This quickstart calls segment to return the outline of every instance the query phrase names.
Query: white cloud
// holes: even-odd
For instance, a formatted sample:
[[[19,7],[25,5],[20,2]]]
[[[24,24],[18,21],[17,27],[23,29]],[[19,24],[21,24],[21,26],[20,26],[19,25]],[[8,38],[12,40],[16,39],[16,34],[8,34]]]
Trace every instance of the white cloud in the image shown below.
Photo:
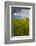
[[[15,13],[13,14],[18,16],[19,14],[20,13]]]

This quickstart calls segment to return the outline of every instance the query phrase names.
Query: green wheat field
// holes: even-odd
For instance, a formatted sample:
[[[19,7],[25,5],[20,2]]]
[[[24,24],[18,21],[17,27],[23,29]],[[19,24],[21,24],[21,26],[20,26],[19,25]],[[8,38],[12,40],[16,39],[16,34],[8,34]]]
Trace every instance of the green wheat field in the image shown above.
[[[11,26],[12,24],[11,33],[11,37],[12,35],[15,36],[25,36],[29,35],[29,19],[28,18],[24,18],[24,19],[19,20],[21,19],[15,19],[11,20]]]

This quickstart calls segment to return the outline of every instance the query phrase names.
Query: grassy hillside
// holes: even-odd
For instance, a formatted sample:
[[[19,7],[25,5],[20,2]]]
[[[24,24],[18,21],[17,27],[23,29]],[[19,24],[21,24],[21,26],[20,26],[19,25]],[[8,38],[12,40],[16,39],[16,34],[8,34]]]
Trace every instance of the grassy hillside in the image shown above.
[[[13,21],[11,21],[11,22],[13,26],[13,30],[11,30],[11,34],[13,34],[13,36],[25,36],[29,35],[29,19],[27,18],[25,18],[21,20],[17,19],[13,19]]]

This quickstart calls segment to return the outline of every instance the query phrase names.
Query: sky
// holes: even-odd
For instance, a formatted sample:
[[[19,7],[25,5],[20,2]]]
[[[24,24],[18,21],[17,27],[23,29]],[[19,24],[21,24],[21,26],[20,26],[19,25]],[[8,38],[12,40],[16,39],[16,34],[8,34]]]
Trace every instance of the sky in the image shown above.
[[[25,17],[29,18],[29,9],[31,8],[27,8],[19,7],[12,7],[11,10],[11,14],[13,17],[14,18],[21,19]]]

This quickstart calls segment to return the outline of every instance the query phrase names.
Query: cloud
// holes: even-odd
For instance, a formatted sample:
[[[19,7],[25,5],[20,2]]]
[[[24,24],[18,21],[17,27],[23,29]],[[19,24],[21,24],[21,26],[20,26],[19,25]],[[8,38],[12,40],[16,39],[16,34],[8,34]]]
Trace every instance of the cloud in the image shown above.
[[[22,17],[28,17],[29,19],[29,9],[25,9],[17,7],[17,9],[15,6],[15,8],[13,8],[12,12],[14,17],[15,16],[20,16],[19,19],[22,15]]]

